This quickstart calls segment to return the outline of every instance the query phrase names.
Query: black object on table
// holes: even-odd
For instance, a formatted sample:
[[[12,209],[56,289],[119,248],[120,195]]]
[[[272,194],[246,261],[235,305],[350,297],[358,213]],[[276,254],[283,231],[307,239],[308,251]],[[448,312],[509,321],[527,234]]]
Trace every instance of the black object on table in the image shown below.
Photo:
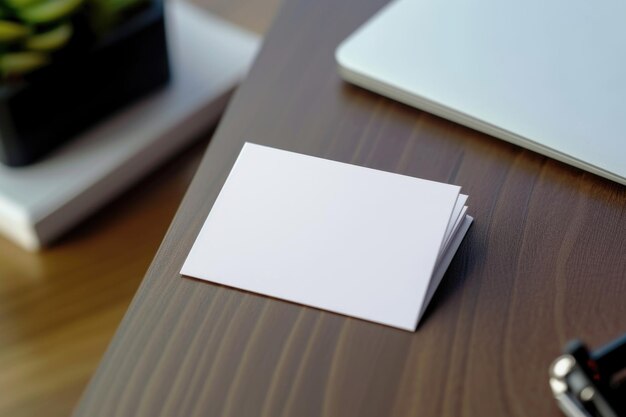
[[[626,377],[624,373],[626,369],[626,333],[625,335],[594,351],[590,351],[582,342],[577,340],[569,343],[565,350],[565,354],[559,357],[552,365],[550,371],[551,376],[550,384],[559,405],[566,415],[570,417],[613,417],[626,416]]]
[[[0,162],[10,166],[21,166],[33,163],[60,145],[115,111],[167,83],[170,76],[168,60],[163,4],[161,0],[154,0],[144,9],[114,29],[98,42],[80,53],[65,57],[44,68],[38,70],[21,82],[0,87]]]

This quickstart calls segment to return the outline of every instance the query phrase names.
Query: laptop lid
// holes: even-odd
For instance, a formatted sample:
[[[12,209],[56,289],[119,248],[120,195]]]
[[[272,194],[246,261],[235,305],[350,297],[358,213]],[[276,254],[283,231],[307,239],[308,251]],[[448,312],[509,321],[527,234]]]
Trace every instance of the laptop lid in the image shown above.
[[[336,52],[340,73],[348,81],[413,106],[621,183],[626,185],[626,2],[619,0],[592,2],[585,0],[529,0],[522,2],[495,0],[396,0],[386,6],[341,44]]]

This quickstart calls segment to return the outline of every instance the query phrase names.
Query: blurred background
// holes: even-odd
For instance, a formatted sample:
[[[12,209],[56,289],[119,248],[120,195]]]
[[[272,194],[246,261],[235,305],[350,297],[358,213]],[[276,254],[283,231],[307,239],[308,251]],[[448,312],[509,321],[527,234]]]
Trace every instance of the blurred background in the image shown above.
[[[156,252],[193,176],[212,134],[208,130],[189,148],[177,155],[74,229],[50,247],[40,252],[29,252],[0,236],[0,393],[0,416],[69,416],[100,360]],[[194,0],[193,2],[215,14],[261,35],[267,32],[281,0]]]

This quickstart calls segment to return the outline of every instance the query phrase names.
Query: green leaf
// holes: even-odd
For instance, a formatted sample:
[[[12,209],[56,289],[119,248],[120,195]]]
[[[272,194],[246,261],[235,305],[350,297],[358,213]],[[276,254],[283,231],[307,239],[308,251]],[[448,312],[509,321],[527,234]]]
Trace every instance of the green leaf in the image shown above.
[[[47,64],[49,60],[46,54],[38,52],[16,52],[12,53],[7,53],[1,56],[0,57],[0,71],[5,76],[11,76],[28,73]]]
[[[26,26],[12,21],[0,20],[0,42],[6,43],[7,42],[12,42],[20,39],[26,36],[30,33],[30,29]]]
[[[72,36],[73,30],[71,23],[66,23],[45,32],[32,35],[25,40],[24,44],[27,49],[39,51],[52,51],[60,48],[66,44]]]
[[[44,0],[3,0],[4,3],[11,8],[16,9],[22,9],[29,6],[42,2]]]
[[[45,2],[39,3],[29,7],[22,9],[18,11],[19,16],[25,21],[34,24],[40,24],[52,22],[68,16],[78,9],[83,4],[84,0],[46,0]]]

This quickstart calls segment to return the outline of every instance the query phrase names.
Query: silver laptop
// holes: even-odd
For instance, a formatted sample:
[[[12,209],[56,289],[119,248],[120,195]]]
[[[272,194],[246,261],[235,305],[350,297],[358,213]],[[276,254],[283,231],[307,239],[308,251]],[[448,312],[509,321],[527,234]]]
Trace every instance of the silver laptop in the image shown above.
[[[398,0],[390,3],[341,44],[335,53],[341,75],[348,81],[381,94],[626,185],[626,0],[528,0],[524,1],[494,0]]]

